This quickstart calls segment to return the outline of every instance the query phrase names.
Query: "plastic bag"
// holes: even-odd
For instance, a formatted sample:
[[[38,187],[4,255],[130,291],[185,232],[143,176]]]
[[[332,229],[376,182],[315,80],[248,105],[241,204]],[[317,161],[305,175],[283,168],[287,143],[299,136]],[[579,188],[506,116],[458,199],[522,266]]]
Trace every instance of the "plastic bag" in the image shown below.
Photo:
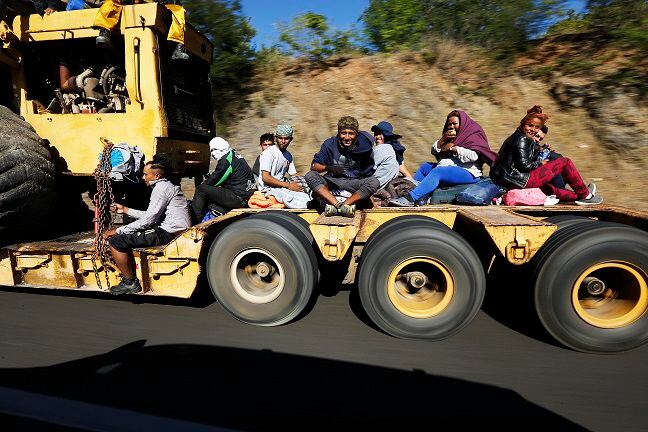
[[[548,196],[538,188],[528,188],[526,189],[513,189],[508,191],[503,197],[502,204],[508,206],[524,205],[529,206],[543,206]]]

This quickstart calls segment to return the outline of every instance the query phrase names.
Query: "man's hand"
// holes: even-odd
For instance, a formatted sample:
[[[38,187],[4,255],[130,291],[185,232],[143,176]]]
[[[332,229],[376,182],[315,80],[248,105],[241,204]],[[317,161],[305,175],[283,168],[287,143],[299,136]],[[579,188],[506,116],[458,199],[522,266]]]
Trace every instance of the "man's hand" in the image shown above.
[[[542,165],[544,165],[548,163],[549,161],[550,163],[549,159],[544,159],[540,162],[542,162]]]
[[[116,229],[112,229],[104,232],[102,236],[104,240],[108,240],[111,237],[117,234],[117,233]]]
[[[300,183],[296,182],[289,182],[287,186],[288,189],[292,191],[301,192],[305,191],[304,190],[303,186]]]
[[[127,214],[128,210],[128,208],[122,205],[117,203],[113,203],[111,206],[111,210],[114,211],[115,211],[119,214]]]
[[[334,176],[343,176],[344,174],[344,167],[342,166],[328,165],[326,167],[326,171],[330,174]]]
[[[55,12],[56,12],[56,10],[52,8],[49,8],[49,7],[45,9],[44,12],[45,15],[49,15]]]

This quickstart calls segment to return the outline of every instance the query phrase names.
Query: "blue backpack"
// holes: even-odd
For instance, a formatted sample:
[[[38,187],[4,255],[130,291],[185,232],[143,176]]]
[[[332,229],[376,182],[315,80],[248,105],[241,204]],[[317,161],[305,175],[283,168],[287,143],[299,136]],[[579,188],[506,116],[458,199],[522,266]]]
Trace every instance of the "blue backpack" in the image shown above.
[[[460,204],[475,205],[487,205],[491,204],[493,198],[499,197],[506,192],[506,189],[496,184],[489,177],[484,177],[476,183],[470,185],[456,196],[456,202]]]

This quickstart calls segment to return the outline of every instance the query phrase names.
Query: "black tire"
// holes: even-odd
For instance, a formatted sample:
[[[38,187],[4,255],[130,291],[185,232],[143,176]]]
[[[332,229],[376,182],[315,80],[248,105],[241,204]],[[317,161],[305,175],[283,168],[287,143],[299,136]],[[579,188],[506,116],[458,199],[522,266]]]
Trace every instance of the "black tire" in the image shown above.
[[[222,231],[211,246],[206,261],[209,285],[216,298],[226,310],[236,318],[246,323],[264,326],[274,326],[286,323],[297,317],[308,305],[317,282],[317,273],[313,269],[313,262],[316,262],[314,251],[304,243],[302,238],[274,221],[257,218],[248,218],[232,224]],[[276,278],[266,283],[256,275],[249,276],[244,269],[260,261],[270,262],[276,271],[277,278],[283,278],[283,283],[277,282]],[[230,272],[233,267],[237,269],[235,278]],[[254,248],[262,252],[253,252]]]
[[[0,106],[0,239],[0,243],[5,244],[25,238],[42,230],[45,225],[44,221],[49,220],[55,207],[56,196],[55,189],[55,170],[48,149],[30,125],[5,107]]]
[[[559,230],[582,222],[595,222],[597,221],[586,217],[577,215],[566,214],[564,215],[558,215],[549,217],[544,219],[544,221],[557,225]]]
[[[592,353],[607,353],[625,351],[638,347],[648,340],[648,277],[646,273],[648,266],[648,233],[622,224],[603,222],[580,222],[558,230],[543,246],[534,259],[533,265],[534,299],[536,311],[541,322],[547,331],[561,343],[575,350]],[[606,293],[599,295],[589,294],[578,282],[586,276],[595,276],[606,283]]]
[[[397,217],[383,224],[372,233],[365,244],[364,249],[367,250],[371,248],[373,243],[378,239],[379,240],[390,232],[406,227],[411,227],[419,225],[437,227],[441,228],[446,226],[437,220],[432,218],[420,215],[407,215],[403,216]]]
[[[269,211],[265,211],[249,216],[252,218],[260,218],[274,221],[289,229],[300,233],[309,245],[314,245],[314,238],[310,230],[309,223],[297,215],[288,211],[276,210],[271,210]]]
[[[385,229],[362,254],[357,278],[359,294],[363,307],[372,321],[381,329],[392,336],[404,338],[438,340],[446,338],[460,331],[472,321],[478,312],[484,297],[486,286],[484,270],[478,256],[469,244],[454,231],[422,221],[411,221],[396,228]],[[442,289],[433,294],[442,300],[436,305],[432,305],[418,317],[408,309],[407,300],[403,303],[397,300],[398,296],[395,282],[390,284],[394,272],[407,269],[409,260],[419,261],[414,263],[412,269],[419,265],[427,271],[426,275],[439,274],[441,280],[451,281],[453,287],[452,295],[447,282],[444,294]],[[439,268],[444,268],[446,273],[445,280]]]

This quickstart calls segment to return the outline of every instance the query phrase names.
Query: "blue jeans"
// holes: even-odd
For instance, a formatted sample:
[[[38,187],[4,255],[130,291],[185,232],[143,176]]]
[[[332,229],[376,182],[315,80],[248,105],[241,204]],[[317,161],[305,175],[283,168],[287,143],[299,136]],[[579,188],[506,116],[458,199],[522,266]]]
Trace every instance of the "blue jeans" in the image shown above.
[[[477,182],[480,178],[475,178],[469,171],[463,168],[455,166],[437,166],[437,164],[427,163],[423,163],[414,176],[414,179],[420,182],[418,186],[409,193],[414,201],[418,201],[425,195],[432,193],[438,187],[440,183],[449,185],[468,184]]]

